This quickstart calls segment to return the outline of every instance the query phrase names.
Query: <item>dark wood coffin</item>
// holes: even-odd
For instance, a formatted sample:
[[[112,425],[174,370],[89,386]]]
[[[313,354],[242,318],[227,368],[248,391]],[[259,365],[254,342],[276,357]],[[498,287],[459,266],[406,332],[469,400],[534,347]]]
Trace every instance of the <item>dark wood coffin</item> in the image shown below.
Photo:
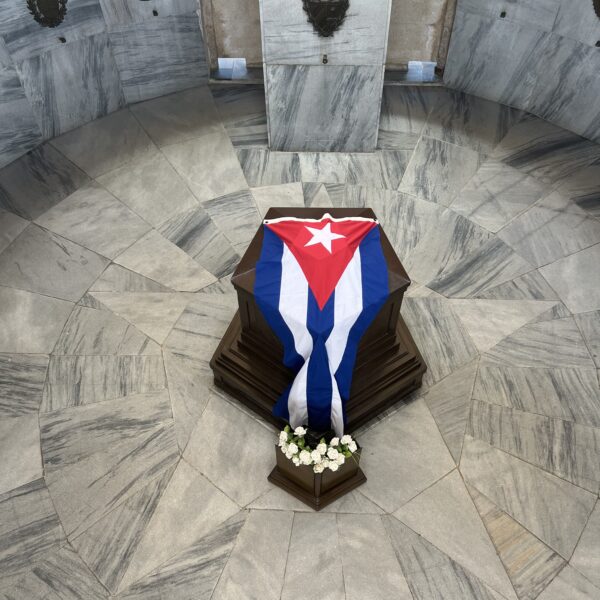
[[[232,283],[238,294],[239,309],[224,336],[211,360],[215,384],[242,402],[261,416],[278,426],[283,424],[271,414],[273,406],[295,375],[282,364],[283,347],[266,322],[254,299],[255,268],[262,248],[263,231],[260,227],[232,276]],[[381,237],[384,255],[388,264],[390,296],[363,337],[359,347],[354,371],[350,398],[346,407],[347,419],[346,432],[351,432],[416,389],[420,387],[426,366],[400,314],[403,295],[410,284],[410,280],[383,230]],[[354,216],[376,218],[372,209],[320,208],[271,208],[265,216],[271,219],[286,216],[305,218],[319,218],[328,212],[335,218]]]

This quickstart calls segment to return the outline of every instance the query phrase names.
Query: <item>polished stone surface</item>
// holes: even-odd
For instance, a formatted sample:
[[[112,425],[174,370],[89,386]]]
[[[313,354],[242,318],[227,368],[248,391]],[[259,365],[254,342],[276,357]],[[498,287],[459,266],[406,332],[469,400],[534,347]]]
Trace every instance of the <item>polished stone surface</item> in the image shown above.
[[[0,541],[0,598],[53,600],[125,598],[140,600],[327,598],[426,600],[594,600],[600,596],[598,575],[600,410],[599,147],[543,121],[477,98],[436,88],[385,88],[379,148],[375,153],[280,153],[267,150],[264,94],[253,86],[201,87],[140,103],[66,133],[0,170]],[[357,431],[367,483],[316,513],[266,480],[274,462],[275,430],[214,387],[209,361],[237,308],[237,298],[228,278],[267,210],[274,205],[373,208],[413,281],[401,310],[429,367],[422,389]],[[102,0],[112,32],[146,20],[148,8],[125,0]],[[526,2],[509,8],[514,27],[534,13],[543,21],[552,10]],[[190,14],[186,1],[161,3],[161,19]],[[476,15],[491,21],[486,1]],[[145,79],[136,90],[153,91]]]

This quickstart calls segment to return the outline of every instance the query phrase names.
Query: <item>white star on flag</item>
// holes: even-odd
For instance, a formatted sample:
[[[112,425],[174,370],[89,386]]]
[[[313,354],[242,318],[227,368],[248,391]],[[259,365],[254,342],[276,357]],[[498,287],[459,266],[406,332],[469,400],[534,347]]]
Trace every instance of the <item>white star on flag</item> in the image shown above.
[[[320,244],[331,254],[332,252],[332,241],[336,239],[345,238],[346,236],[334,233],[331,230],[331,223],[327,223],[322,229],[317,229],[312,227],[306,226],[306,228],[313,236],[311,240],[305,244],[305,247]]]

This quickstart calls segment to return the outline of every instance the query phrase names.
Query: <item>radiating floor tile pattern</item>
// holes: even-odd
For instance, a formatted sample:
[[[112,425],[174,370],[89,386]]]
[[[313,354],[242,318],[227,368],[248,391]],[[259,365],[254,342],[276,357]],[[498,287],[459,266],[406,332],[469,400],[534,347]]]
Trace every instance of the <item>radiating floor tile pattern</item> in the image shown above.
[[[377,152],[369,154],[270,152],[264,94],[260,86],[202,86],[139,103],[55,138],[0,171],[0,598],[15,600],[143,599],[184,600],[294,599],[305,596],[353,600],[595,600],[599,597],[600,457],[600,146],[536,118],[486,100],[436,87],[385,87]],[[266,480],[274,462],[275,430],[215,387],[209,363],[238,306],[230,275],[271,206],[373,208],[412,281],[401,309],[428,366],[422,388],[361,428],[362,463],[368,482],[317,513]],[[142,41],[166,39],[159,26],[198,27],[187,3],[165,4]],[[187,60],[156,83],[134,75],[152,55],[138,56],[130,73],[129,95],[162,93],[191,66]],[[120,44],[134,43],[127,30],[143,9],[101,1],[103,11],[118,20]],[[169,48],[174,62],[182,48]]]

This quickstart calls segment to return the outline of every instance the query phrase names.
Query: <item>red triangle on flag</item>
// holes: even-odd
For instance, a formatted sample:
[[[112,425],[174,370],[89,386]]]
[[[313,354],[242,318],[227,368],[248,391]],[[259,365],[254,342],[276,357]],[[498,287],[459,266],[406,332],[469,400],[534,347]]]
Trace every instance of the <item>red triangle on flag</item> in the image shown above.
[[[354,217],[335,219],[328,214],[319,219],[309,219],[285,218],[265,220],[265,224],[285,243],[298,262],[316,299],[318,305],[321,311],[329,299],[359,245],[367,234],[377,225],[376,221],[368,218]]]

